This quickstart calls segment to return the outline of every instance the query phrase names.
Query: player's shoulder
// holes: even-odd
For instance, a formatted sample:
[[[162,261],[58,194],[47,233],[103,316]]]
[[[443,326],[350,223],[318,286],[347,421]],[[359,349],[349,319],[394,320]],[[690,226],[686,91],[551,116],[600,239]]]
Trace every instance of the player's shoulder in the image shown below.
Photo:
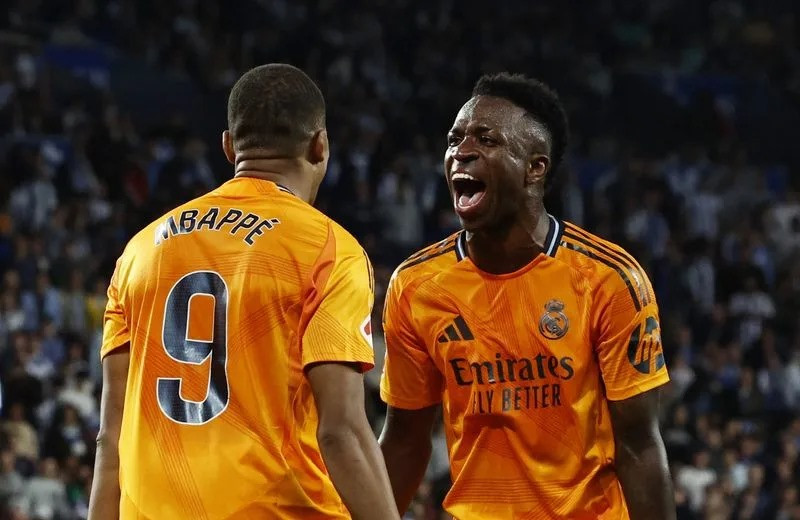
[[[289,236],[292,242],[301,250],[306,251],[315,258],[317,263],[356,257],[363,257],[369,260],[361,244],[356,237],[335,220],[312,206],[307,204],[295,207],[297,212],[286,216],[287,220],[292,219],[293,229]]]
[[[600,237],[570,222],[563,222],[563,230],[560,241],[557,258],[586,273],[589,278],[610,291],[601,291],[605,293],[612,293],[617,291],[628,291],[637,309],[654,300],[651,284],[644,270],[634,257],[620,245]]]
[[[408,257],[396,268],[392,276],[391,284],[396,291],[411,286],[417,286],[421,283],[441,273],[464,258],[463,244],[460,239],[462,232],[459,231],[437,242],[424,247]]]
[[[319,213],[323,217],[320,221],[325,227],[330,237],[335,240],[337,255],[365,255],[364,250],[358,239],[354,236],[340,224],[326,215]]]
[[[288,192],[279,194],[278,209],[283,218],[282,222],[292,229],[290,236],[294,240],[316,248],[335,247],[336,254],[363,254],[363,249],[357,239],[341,225],[332,218],[312,205]]]

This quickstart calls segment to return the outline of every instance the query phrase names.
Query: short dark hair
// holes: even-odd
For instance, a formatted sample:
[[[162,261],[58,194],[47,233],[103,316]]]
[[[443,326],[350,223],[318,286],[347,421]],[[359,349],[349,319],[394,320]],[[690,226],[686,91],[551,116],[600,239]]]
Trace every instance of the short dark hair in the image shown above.
[[[544,126],[549,135],[551,150],[550,156],[551,166],[545,181],[545,188],[549,188],[562,162],[567,146],[569,138],[568,120],[565,111],[557,93],[543,82],[520,74],[513,74],[505,72],[494,74],[487,74],[480,77],[474,87],[472,93],[473,97],[481,95],[503,98],[513,103],[526,111],[538,122]]]
[[[228,127],[237,150],[256,148],[278,149],[290,153],[298,153],[298,147],[316,131],[325,127],[325,102],[320,89],[303,71],[291,65],[274,63],[258,66],[243,74],[235,84],[230,92],[227,109]]]

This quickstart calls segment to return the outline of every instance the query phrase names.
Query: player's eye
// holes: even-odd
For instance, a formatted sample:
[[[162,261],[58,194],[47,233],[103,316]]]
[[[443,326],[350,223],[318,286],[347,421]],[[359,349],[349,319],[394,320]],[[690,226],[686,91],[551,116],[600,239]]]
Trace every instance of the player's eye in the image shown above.
[[[480,143],[488,146],[492,146],[498,143],[497,142],[496,140],[488,136],[484,135],[483,135],[479,137],[479,141]]]
[[[448,136],[447,140],[448,146],[453,147],[459,145],[462,140],[462,137],[454,134],[452,134]]]

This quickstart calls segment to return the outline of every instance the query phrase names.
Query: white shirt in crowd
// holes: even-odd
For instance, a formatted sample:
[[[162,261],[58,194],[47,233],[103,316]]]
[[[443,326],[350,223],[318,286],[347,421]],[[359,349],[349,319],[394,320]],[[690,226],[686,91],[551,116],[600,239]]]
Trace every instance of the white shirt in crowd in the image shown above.
[[[676,480],[677,484],[686,491],[690,507],[694,511],[699,511],[704,504],[707,487],[715,483],[717,479],[716,472],[709,468],[699,468],[692,466],[686,466],[679,470]]]

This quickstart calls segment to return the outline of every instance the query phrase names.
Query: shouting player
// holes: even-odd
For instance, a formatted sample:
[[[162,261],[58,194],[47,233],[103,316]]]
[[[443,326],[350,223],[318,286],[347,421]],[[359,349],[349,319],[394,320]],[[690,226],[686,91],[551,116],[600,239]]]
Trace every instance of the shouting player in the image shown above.
[[[381,392],[389,407],[381,444],[397,504],[403,511],[413,497],[429,459],[431,427],[440,403],[446,429],[453,485],[443,505],[456,519],[670,519],[675,515],[668,465],[657,422],[658,388],[669,380],[661,348],[658,310],[650,283],[638,263],[623,249],[546,213],[542,197],[565,152],[568,131],[565,113],[555,93],[538,81],[516,75],[500,74],[481,78],[457,116],[446,140],[445,175],[463,231],[419,252],[398,267],[390,284],[384,316],[387,350]]]
[[[216,519],[262,519],[399,518],[380,451],[365,415],[362,372],[374,364],[369,317],[374,299],[370,261],[354,238],[311,206],[326,169],[329,153],[322,93],[299,68],[271,63],[246,72],[233,87],[228,102],[228,129],[222,135],[223,152],[235,168],[235,177],[215,190],[174,209],[134,236],[119,259],[109,289],[102,349],[104,379],[98,447],[89,518]]]

